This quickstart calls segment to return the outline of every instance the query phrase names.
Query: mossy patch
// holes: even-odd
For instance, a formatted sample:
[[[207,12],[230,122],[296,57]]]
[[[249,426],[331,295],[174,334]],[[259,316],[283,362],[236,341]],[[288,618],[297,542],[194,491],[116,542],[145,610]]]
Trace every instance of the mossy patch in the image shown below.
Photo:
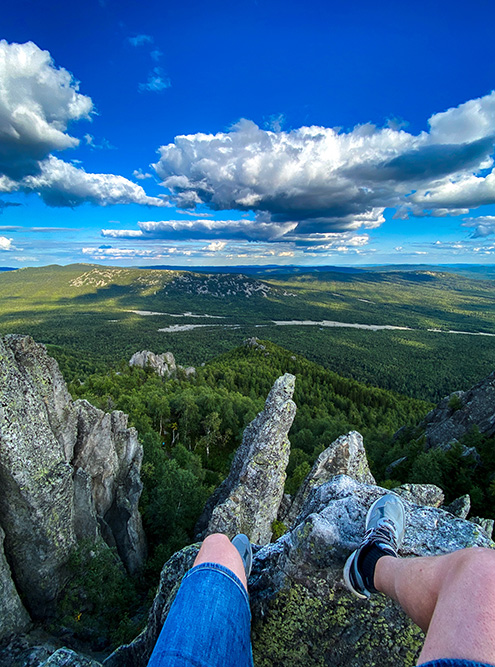
[[[280,592],[265,616],[255,621],[252,629],[254,662],[257,667],[323,667],[336,665],[352,667],[397,666],[412,667],[416,662],[423,639],[421,631],[409,621],[401,611],[384,597],[378,596],[371,601],[361,602],[346,593],[328,591],[322,596],[322,590],[312,592],[299,583]]]

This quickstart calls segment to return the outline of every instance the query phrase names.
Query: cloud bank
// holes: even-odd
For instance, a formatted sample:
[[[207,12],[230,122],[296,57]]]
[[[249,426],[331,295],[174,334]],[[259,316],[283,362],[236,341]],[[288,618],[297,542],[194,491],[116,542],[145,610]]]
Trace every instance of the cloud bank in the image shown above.
[[[111,174],[88,174],[84,170],[53,156],[54,152],[77,147],[81,141],[68,133],[70,123],[84,119],[90,120],[93,107],[91,98],[79,93],[79,84],[66,69],[56,67],[48,51],[44,51],[31,42],[24,44],[9,44],[3,39],[0,43],[0,193],[35,192],[50,206],[76,206],[86,202],[101,205],[120,203],[136,203],[157,206],[164,205],[160,198],[148,197],[142,187],[122,177]]]
[[[264,225],[263,235],[270,236],[266,228],[273,224],[273,237],[277,238],[277,226],[288,225],[282,236],[295,238],[318,233],[338,233],[377,227],[384,221],[385,208],[396,208],[396,218],[412,215],[457,215],[477,206],[495,203],[495,172],[492,168],[495,137],[495,91],[488,95],[434,115],[429,120],[429,131],[415,135],[394,127],[378,128],[370,124],[359,126],[348,132],[314,126],[287,131],[262,130],[250,120],[242,120],[228,132],[179,136],[173,142],[159,149],[160,159],[153,166],[176,204],[188,210],[203,204],[214,210],[255,211],[258,222],[252,226],[253,239],[259,238],[258,226]]]

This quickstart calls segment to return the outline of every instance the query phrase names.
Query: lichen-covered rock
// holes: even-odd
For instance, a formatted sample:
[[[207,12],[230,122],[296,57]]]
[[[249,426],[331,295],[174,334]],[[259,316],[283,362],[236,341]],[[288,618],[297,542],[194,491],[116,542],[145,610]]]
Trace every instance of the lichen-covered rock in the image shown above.
[[[404,484],[393,489],[393,492],[412,503],[419,505],[434,507],[440,507],[444,501],[444,493],[442,489],[435,485],[431,484]]]
[[[453,501],[448,505],[443,507],[443,509],[453,515],[462,519],[466,519],[469,514],[471,506],[471,500],[469,494],[466,494],[458,498]]]
[[[495,522],[493,519],[482,518],[480,517],[470,517],[469,520],[482,528],[490,539],[492,540]]]
[[[425,429],[426,442],[428,447],[444,446],[453,441],[458,441],[475,426],[479,429],[480,433],[490,436],[495,434],[495,372],[492,372],[489,376],[466,392],[456,392],[443,399],[435,409],[426,416],[422,425]]]
[[[170,377],[176,374],[177,368],[174,356],[170,351],[162,354],[157,355],[152,352],[147,350],[134,353],[129,362],[129,366],[137,366],[143,368],[150,367],[159,375],[163,377]]]
[[[376,483],[370,471],[361,434],[356,431],[352,431],[345,435],[341,436],[331,443],[318,457],[312,469],[302,484],[285,519],[285,523],[292,525],[301,510],[304,503],[312,489],[323,484],[336,475],[345,474],[361,482],[372,484]]]
[[[36,617],[46,617],[51,605],[67,580],[66,565],[71,554],[82,539],[101,540],[101,532],[108,543],[117,546],[122,559],[131,571],[135,569],[142,558],[145,543],[137,507],[140,491],[139,471],[142,454],[134,429],[127,429],[126,416],[117,412],[107,415],[83,401],[73,402],[56,362],[47,355],[45,347],[37,344],[28,336],[10,336],[0,339],[0,520],[5,533],[4,547],[16,586],[31,614]]]
[[[161,572],[158,590],[148,616],[148,623],[145,629],[131,644],[121,646],[103,662],[105,667],[138,667],[147,665],[150,656],[180,585],[181,580],[184,575],[192,566],[199,550],[199,544],[189,546],[174,554],[164,566]]]
[[[184,367],[176,363],[174,356],[170,351],[159,355],[147,350],[134,353],[129,362],[129,366],[135,366],[143,368],[152,368],[159,376],[169,378],[176,377],[178,370],[182,371],[186,378],[190,378],[196,376],[196,369],[192,366]]]
[[[292,399],[296,377],[288,373],[276,380],[266,400],[264,408],[244,431],[243,440],[236,453],[227,479],[220,485],[209,500],[197,526],[198,534],[202,537],[215,532],[226,533],[231,539],[237,532],[245,533],[255,544],[265,544],[270,541],[272,533],[272,523],[277,517],[278,510],[282,499],[290,448],[288,433],[295,415],[296,407]]]
[[[39,667],[101,667],[101,663],[66,648],[60,648],[45,661],[40,664]]]
[[[93,504],[103,537],[110,546],[115,546],[126,568],[132,573],[136,572],[143,563],[146,553],[146,546],[138,504],[142,489],[140,474],[143,452],[142,448],[138,441],[136,429],[127,427],[128,416],[119,411],[105,413],[84,400],[78,400],[74,403],[78,411],[78,435],[74,453],[73,466],[76,471],[83,470],[91,481],[91,493]]]
[[[30,626],[30,618],[20,599],[11,576],[11,571],[4,554],[3,545],[5,534],[0,526],[0,640],[14,633],[24,632]]]
[[[70,554],[76,545],[73,517],[73,471],[70,462],[76,438],[76,414],[57,365],[46,356],[46,351],[28,337],[8,336],[0,344],[0,386],[1,400],[0,423],[0,518],[5,534],[5,549],[18,589],[23,595],[30,612],[42,616],[46,611],[46,605],[54,600],[65,580],[64,568]],[[65,427],[60,416],[65,414],[69,427]]]
[[[320,667],[324,665],[337,665],[347,667],[415,665],[423,638],[422,633],[391,600],[379,594],[369,601],[358,600],[346,589],[342,579],[342,568],[349,553],[357,547],[364,532],[366,514],[371,504],[387,490],[371,485],[363,484],[343,474],[322,485],[313,488],[301,510],[298,525],[275,542],[255,551],[252,572],[248,582],[253,620],[252,631],[254,660],[257,667]],[[400,556],[435,555],[473,546],[493,547],[491,540],[473,523],[459,519],[438,508],[419,506],[404,499],[406,510],[406,532]],[[164,621],[181,577],[192,564],[197,550],[195,545],[175,554],[164,567],[158,593],[149,618],[149,625],[136,641],[120,649],[107,659],[104,667],[145,667]]]

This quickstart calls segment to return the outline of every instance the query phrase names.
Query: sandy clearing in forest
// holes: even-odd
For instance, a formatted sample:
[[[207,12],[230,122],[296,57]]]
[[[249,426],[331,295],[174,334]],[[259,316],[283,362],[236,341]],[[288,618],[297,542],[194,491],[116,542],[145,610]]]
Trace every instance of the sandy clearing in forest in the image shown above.
[[[155,315],[167,316],[177,318],[187,317],[194,318],[203,318],[220,319],[224,319],[224,316],[216,316],[208,314],[195,314],[189,311],[181,314],[177,314],[161,312],[150,311],[144,310],[129,310],[128,312],[139,315],[144,316],[157,316]]]
[[[315,321],[305,320],[301,321],[297,320],[291,320],[289,321],[272,321],[278,326],[309,326],[332,327],[336,327],[353,328],[371,330],[375,331],[380,330],[413,330],[409,327],[386,325],[372,325],[352,323],[348,323],[333,321],[321,320],[323,321]]]

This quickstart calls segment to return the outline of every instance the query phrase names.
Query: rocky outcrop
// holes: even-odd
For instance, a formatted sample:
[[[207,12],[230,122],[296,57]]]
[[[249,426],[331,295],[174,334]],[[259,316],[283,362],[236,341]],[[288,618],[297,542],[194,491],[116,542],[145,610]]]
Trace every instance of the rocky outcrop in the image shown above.
[[[466,519],[468,517],[471,507],[471,499],[468,493],[456,499],[451,503],[443,508],[446,511],[453,515],[462,519]]]
[[[66,564],[72,553],[82,539],[103,539],[117,547],[124,563],[132,572],[143,561],[145,542],[137,506],[141,488],[139,476],[142,454],[135,429],[127,429],[127,417],[118,411],[108,415],[82,401],[72,401],[56,362],[47,355],[46,349],[27,336],[6,336],[0,343],[0,521],[5,533],[5,551],[16,587],[33,617],[45,617],[67,578]]]
[[[428,447],[444,446],[454,441],[458,441],[475,426],[479,429],[480,433],[490,436],[495,435],[495,371],[486,378],[466,392],[455,392],[441,401],[438,406],[427,415],[421,425],[425,429],[426,443]]]
[[[443,490],[437,486],[432,484],[404,484],[393,489],[394,493],[414,504],[435,507],[440,507],[443,503],[445,498]]]
[[[313,667],[324,664],[336,664],[346,667],[359,667],[372,664],[394,667],[398,664],[408,667],[415,664],[423,636],[396,604],[383,596],[377,596],[369,601],[358,600],[347,591],[342,581],[342,568],[349,553],[356,548],[363,533],[366,514],[372,502],[387,491],[376,486],[359,482],[345,475],[339,475],[320,486],[315,486],[308,495],[299,515],[298,524],[274,543],[268,544],[256,551],[249,586],[253,626],[253,648],[255,664],[261,667]],[[487,535],[471,522],[458,519],[438,508],[419,506],[404,499],[407,514],[406,533],[400,556],[407,556],[439,554],[470,546],[493,546]],[[196,544],[175,554],[163,568],[158,593],[150,613],[147,628],[131,645],[122,647],[105,661],[105,667],[145,667],[183,575],[192,565],[198,549]]]
[[[0,526],[0,638],[9,636],[11,634],[25,631],[30,626],[30,618],[21,601],[12,580],[10,568],[4,554],[3,546],[5,534]]]
[[[75,402],[78,412],[78,431],[72,464],[77,474],[86,476],[90,480],[92,505],[103,537],[109,546],[115,546],[123,562],[131,573],[136,572],[143,563],[146,553],[144,535],[138,505],[142,489],[140,474],[143,452],[135,430],[127,428],[128,417],[120,411],[105,413],[84,400]],[[78,512],[85,504],[80,502],[74,502],[75,520]]]
[[[289,512],[286,517],[285,522],[290,526],[296,519],[312,489],[323,484],[333,477],[339,474],[345,474],[361,482],[374,484],[375,481],[370,471],[361,434],[356,431],[352,431],[347,434],[339,437],[319,455],[312,469],[304,481],[293,501]]]
[[[275,382],[266,400],[264,409],[245,430],[242,443],[237,450],[228,477],[217,489],[209,500],[197,526],[198,535],[202,538],[214,532],[223,532],[231,538],[237,533],[241,532],[247,534],[253,543],[265,544],[270,541],[272,533],[272,524],[276,517],[282,498],[290,447],[288,433],[295,415],[296,407],[292,399],[296,377],[287,373]]]
[[[490,539],[493,539],[493,534],[495,522],[493,519],[489,519],[478,517],[470,517],[469,520],[482,528]]]
[[[174,356],[171,352],[157,355],[150,351],[144,350],[134,354],[129,361],[129,366],[135,366],[143,368],[150,367],[159,375],[163,377],[170,377],[176,374],[177,368]]]
[[[38,666],[41,667],[100,667],[101,663],[82,655],[78,654],[73,651],[66,648],[60,648],[45,661]]]
[[[102,667],[100,662],[82,654],[61,646],[60,641],[38,628],[28,634],[15,636],[0,646],[0,664],[4,667]]]
[[[176,376],[178,369],[182,371],[187,378],[195,375],[196,370],[193,366],[184,367],[177,365],[174,356],[171,352],[167,352],[157,355],[150,351],[144,350],[134,354],[129,361],[129,366],[135,366],[143,368],[151,368],[160,376],[168,378]]]

